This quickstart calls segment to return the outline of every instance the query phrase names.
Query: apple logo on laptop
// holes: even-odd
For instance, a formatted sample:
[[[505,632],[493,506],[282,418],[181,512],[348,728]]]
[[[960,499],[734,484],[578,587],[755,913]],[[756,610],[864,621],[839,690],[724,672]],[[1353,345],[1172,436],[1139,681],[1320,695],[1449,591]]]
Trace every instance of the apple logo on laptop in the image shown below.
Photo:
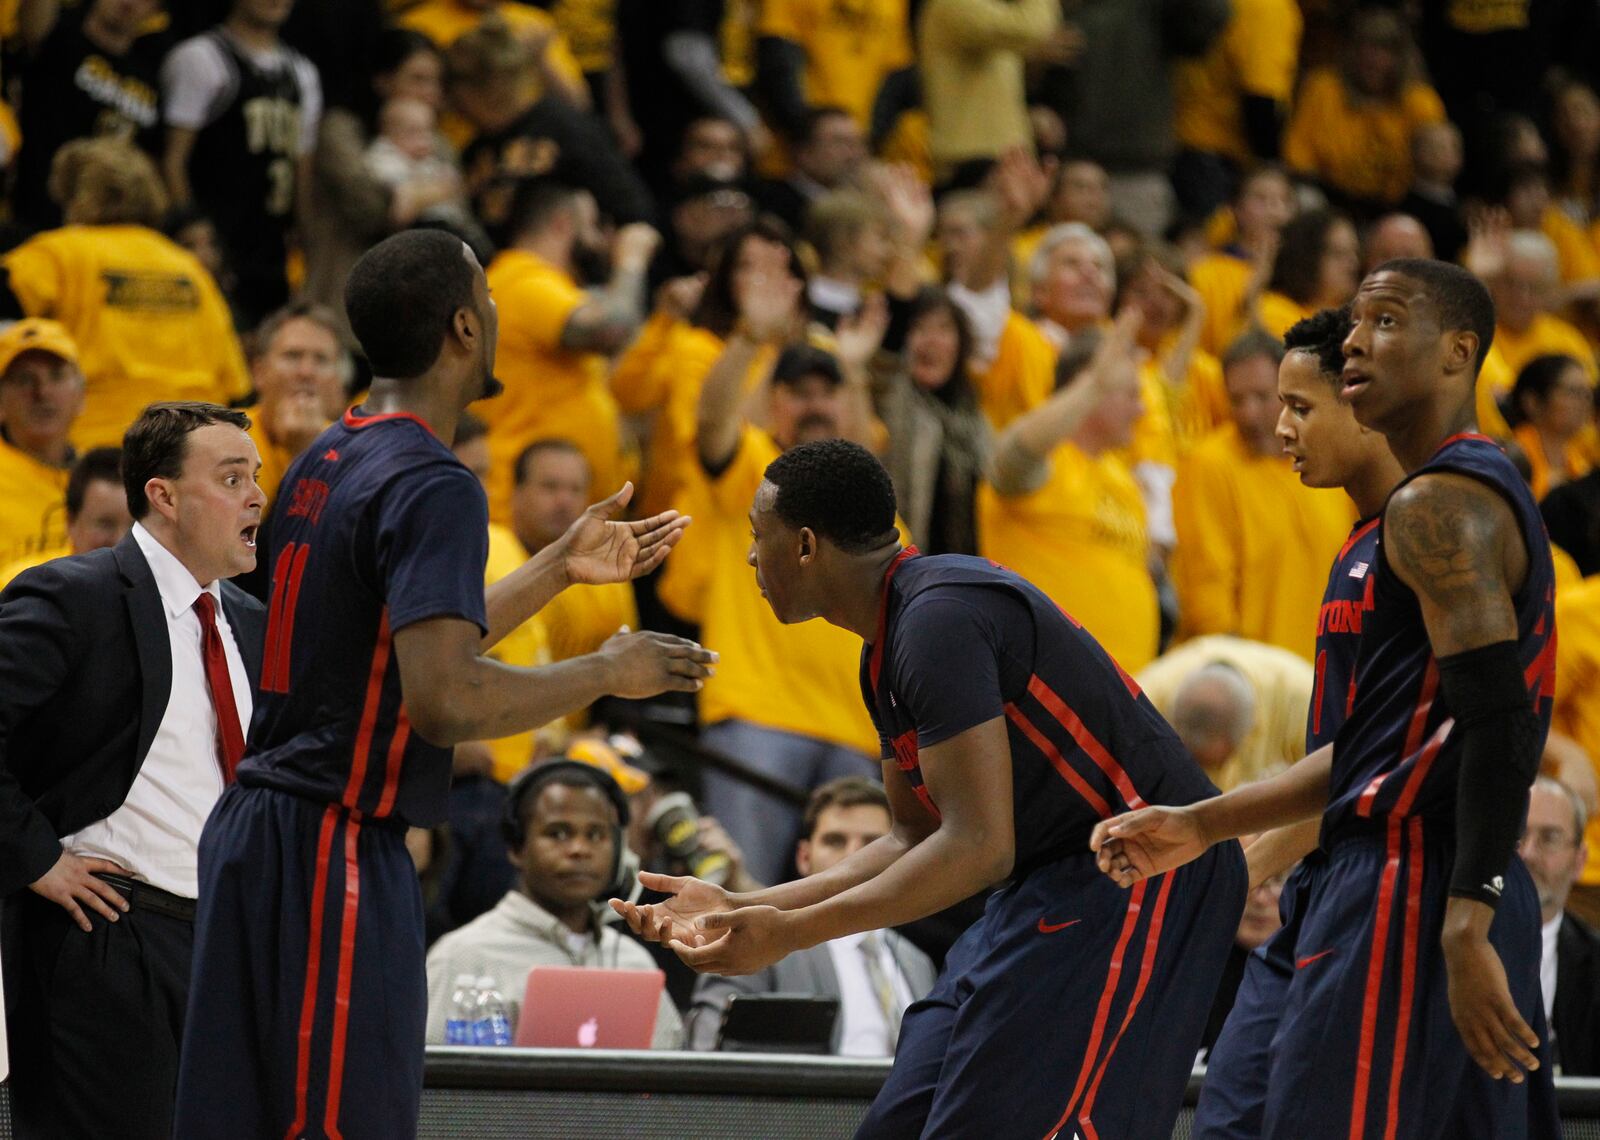
[[[598,1037],[598,1019],[592,1016],[579,1026],[577,1034],[577,1040],[580,1047],[592,1047],[596,1045]]]

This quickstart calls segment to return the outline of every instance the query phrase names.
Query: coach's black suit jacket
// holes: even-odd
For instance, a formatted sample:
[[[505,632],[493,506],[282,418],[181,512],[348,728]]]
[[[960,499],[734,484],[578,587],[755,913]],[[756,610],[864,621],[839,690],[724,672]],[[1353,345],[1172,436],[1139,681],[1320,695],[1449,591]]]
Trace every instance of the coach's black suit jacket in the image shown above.
[[[1600,1076],[1600,935],[1569,913],[1564,916],[1557,938],[1557,981],[1553,1015],[1558,1055],[1563,1074],[1574,1076]]]
[[[21,573],[0,596],[0,897],[12,893],[43,876],[60,857],[60,838],[110,815],[124,802],[165,713],[171,685],[171,651],[160,593],[144,555],[131,534],[114,547],[50,562]],[[222,584],[222,606],[254,689],[257,682],[264,631],[264,607],[226,581]]]

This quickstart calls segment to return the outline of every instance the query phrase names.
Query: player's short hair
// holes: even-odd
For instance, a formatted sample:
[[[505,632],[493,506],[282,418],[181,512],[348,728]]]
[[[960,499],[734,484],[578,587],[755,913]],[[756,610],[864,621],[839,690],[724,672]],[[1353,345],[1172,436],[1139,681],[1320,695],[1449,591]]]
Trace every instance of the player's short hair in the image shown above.
[[[540,231],[560,214],[573,212],[578,196],[586,191],[550,178],[529,178],[520,180],[515,185],[507,217],[507,231],[514,239]]]
[[[94,482],[103,482],[122,487],[122,474],[121,469],[122,451],[120,447],[104,446],[90,449],[83,453],[74,464],[69,475],[65,495],[66,516],[69,522],[75,521],[82,512],[89,485]]]
[[[866,449],[847,441],[835,439],[801,444],[789,449],[767,466],[764,478],[777,488],[774,512],[791,527],[806,527],[847,553],[864,553],[882,544],[895,530],[896,502],[893,484],[883,465]]]
[[[1275,365],[1281,363],[1285,354],[1285,344],[1258,325],[1251,325],[1227,346],[1221,361],[1224,372],[1243,362],[1260,357],[1271,360]]]
[[[170,201],[154,162],[131,142],[120,137],[102,136],[72,140],[56,151],[51,163],[47,186],[51,197],[75,223],[89,225],[129,224],[155,228],[160,226]]]
[[[1349,306],[1324,309],[1297,322],[1284,333],[1283,344],[1286,352],[1301,351],[1317,358],[1319,373],[1337,380],[1343,370],[1344,358],[1342,346],[1352,327]]]
[[[362,256],[351,271],[345,289],[345,303],[350,325],[376,376],[404,380],[420,376],[438,360],[454,313],[474,305],[474,269],[465,256],[466,247],[459,238],[439,230],[407,230],[384,239]]]
[[[1478,337],[1478,348],[1471,373],[1476,376],[1493,342],[1496,323],[1495,305],[1487,287],[1470,271],[1453,263],[1432,259],[1394,259],[1379,265],[1372,273],[1388,272],[1402,275],[1418,283],[1435,306],[1441,324],[1446,330],[1472,332]]]
[[[124,435],[122,450],[122,480],[131,517],[136,521],[143,519],[151,509],[144,487],[153,478],[176,479],[181,474],[191,432],[213,424],[227,424],[248,432],[252,420],[243,412],[208,403],[184,401],[155,403],[146,407]]]
[[[529,445],[518,455],[514,468],[514,485],[520,487],[529,481],[534,460],[546,454],[562,454],[575,456],[585,461],[586,471],[588,467],[587,458],[577,444],[568,439],[555,438],[536,441]]]
[[[867,805],[880,807],[888,812],[889,804],[887,794],[882,784],[866,776],[850,775],[830,780],[813,790],[805,806],[802,821],[801,837],[807,839],[813,838],[821,813],[832,807],[846,808]]]

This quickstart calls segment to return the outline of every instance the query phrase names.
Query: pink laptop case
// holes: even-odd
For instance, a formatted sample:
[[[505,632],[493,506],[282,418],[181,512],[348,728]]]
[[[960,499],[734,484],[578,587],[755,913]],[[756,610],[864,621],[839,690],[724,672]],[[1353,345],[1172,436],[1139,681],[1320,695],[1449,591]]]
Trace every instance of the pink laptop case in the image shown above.
[[[518,1046],[556,1048],[649,1049],[665,978],[661,970],[626,970],[571,967],[538,966],[529,971],[513,1042]]]

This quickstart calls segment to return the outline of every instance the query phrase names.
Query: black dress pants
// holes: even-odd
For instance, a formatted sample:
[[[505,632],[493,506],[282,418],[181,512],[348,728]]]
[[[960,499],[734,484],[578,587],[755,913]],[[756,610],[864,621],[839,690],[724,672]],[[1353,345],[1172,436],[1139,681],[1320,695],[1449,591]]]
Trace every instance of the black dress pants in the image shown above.
[[[168,1138],[171,1134],[181,1033],[186,1009],[193,939],[193,922],[141,907],[136,897],[115,924],[89,911],[93,932],[85,933],[62,908],[24,889],[5,901],[3,958],[13,1126],[17,1138]]]

